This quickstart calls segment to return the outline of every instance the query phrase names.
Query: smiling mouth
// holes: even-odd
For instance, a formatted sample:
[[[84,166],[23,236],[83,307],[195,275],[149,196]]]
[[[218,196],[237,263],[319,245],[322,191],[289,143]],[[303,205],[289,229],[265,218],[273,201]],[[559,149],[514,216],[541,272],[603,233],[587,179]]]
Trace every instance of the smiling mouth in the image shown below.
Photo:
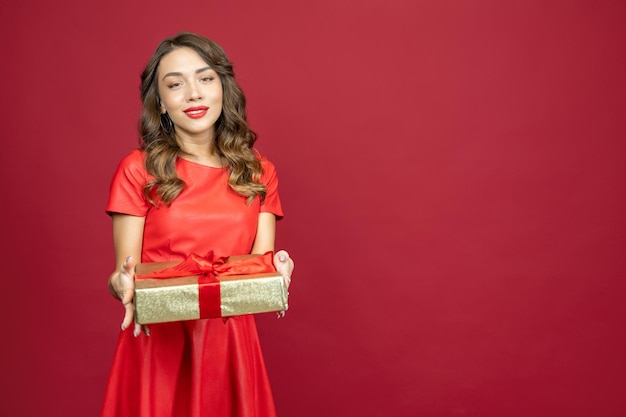
[[[207,112],[209,108],[204,106],[199,106],[201,107],[195,107],[189,108],[184,110],[184,112],[188,117],[195,118],[199,118],[204,116]]]

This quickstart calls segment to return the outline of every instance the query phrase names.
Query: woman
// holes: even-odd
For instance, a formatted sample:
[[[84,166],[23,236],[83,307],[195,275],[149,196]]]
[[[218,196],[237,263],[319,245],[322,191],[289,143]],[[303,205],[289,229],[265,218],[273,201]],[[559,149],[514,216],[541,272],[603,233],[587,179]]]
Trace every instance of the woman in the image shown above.
[[[116,267],[109,280],[109,290],[125,306],[125,314],[106,394],[102,416],[129,417],[220,416],[257,417],[276,416],[253,316],[154,324],[143,328],[133,323],[134,265],[138,262],[181,260],[191,253],[205,254],[212,250],[218,256],[252,253],[259,254],[274,250],[275,220],[282,215],[274,166],[253,149],[255,136],[246,123],[245,98],[234,78],[232,66],[221,47],[209,39],[190,33],[183,33],[161,42],[142,74],[141,94],[143,106],[141,122],[142,146],[122,160],[114,176],[106,212],[112,214]],[[289,282],[294,265],[286,251],[278,251],[274,258],[275,266]]]

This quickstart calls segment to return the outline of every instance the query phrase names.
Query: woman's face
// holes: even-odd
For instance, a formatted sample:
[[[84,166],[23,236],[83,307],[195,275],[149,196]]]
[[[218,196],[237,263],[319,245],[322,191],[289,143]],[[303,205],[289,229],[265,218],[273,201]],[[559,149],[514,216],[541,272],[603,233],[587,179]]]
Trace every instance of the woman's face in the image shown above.
[[[168,113],[175,127],[175,132],[179,138],[202,138],[207,137],[214,138],[215,132],[215,124],[222,111],[222,84],[218,75],[192,48],[182,47],[174,50],[166,55],[161,59],[157,73],[158,85],[158,91],[160,99],[160,109],[162,113]]]

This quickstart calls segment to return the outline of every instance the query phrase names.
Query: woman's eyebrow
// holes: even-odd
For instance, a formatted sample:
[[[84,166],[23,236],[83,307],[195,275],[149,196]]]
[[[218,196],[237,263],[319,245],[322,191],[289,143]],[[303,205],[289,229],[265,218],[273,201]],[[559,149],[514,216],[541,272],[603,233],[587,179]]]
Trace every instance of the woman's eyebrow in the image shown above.
[[[169,76],[180,76],[184,75],[180,72],[169,72],[162,77],[162,79],[164,79]],[[212,70],[212,68],[208,66],[196,70],[195,73],[198,74],[208,70]]]

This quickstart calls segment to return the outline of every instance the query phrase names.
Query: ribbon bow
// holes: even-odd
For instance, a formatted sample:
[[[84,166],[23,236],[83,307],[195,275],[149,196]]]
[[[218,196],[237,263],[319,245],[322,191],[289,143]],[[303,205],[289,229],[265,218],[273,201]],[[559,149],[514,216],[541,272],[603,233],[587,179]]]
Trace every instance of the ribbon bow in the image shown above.
[[[227,257],[215,257],[213,251],[209,251],[205,257],[194,253],[190,254],[184,261],[166,269],[154,271],[143,274],[137,276],[138,279],[165,279],[185,276],[202,275],[208,276],[212,275],[221,276],[242,275],[275,272],[276,270],[273,264],[273,252],[269,251],[262,255],[247,255]]]

